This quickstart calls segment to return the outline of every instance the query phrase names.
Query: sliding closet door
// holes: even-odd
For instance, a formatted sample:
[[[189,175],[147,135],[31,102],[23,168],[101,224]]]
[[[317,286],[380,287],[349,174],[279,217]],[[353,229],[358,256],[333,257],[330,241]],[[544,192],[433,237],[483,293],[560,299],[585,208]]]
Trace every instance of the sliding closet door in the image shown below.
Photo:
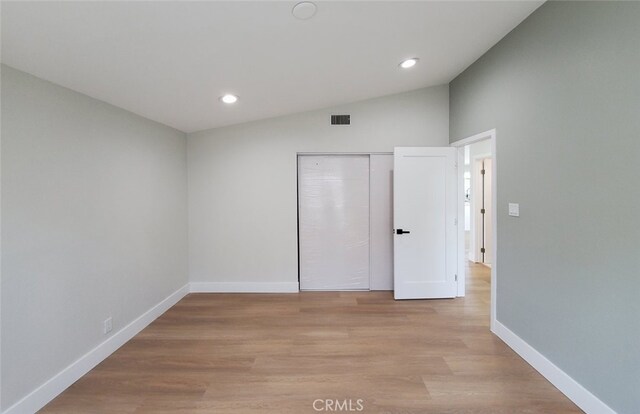
[[[370,290],[393,290],[393,171],[394,159],[393,154],[371,154],[370,159],[370,221],[371,265]]]
[[[369,155],[311,155],[298,157],[299,234],[300,262],[300,288],[304,290],[369,290]]]

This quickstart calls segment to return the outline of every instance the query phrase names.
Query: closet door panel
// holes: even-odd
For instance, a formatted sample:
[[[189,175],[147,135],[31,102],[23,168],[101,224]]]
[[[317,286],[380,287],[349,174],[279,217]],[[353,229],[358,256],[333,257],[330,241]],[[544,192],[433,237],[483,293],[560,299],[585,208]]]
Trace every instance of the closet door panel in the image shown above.
[[[370,273],[369,250],[369,155],[310,155],[298,157],[298,173],[300,288],[304,290],[368,290]]]
[[[393,161],[393,154],[372,154],[370,160],[370,217],[371,247],[371,290],[393,290]]]

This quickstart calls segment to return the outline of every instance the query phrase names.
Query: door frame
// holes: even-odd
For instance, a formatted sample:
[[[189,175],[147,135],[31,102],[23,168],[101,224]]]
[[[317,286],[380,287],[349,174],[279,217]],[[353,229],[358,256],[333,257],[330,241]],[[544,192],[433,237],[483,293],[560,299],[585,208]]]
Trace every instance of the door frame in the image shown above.
[[[495,332],[496,324],[496,313],[497,291],[496,285],[497,279],[497,258],[498,254],[497,231],[497,212],[498,208],[497,199],[497,180],[498,160],[496,148],[496,129],[494,128],[451,143],[449,145],[458,149],[458,236],[458,296],[464,296],[466,288],[465,238],[464,227],[464,147],[479,141],[490,140],[492,159],[492,178],[491,182],[492,190],[492,209],[491,213],[492,237],[492,259],[491,273],[490,328],[492,332]]]
[[[471,223],[470,230],[470,256],[471,260],[477,263],[482,263],[479,243],[480,233],[478,227],[479,224],[477,219],[478,207],[478,199],[476,195],[481,194],[482,187],[481,183],[482,179],[477,169],[478,163],[488,158],[492,158],[491,154],[478,154],[470,158],[471,184],[471,215],[470,219]]]

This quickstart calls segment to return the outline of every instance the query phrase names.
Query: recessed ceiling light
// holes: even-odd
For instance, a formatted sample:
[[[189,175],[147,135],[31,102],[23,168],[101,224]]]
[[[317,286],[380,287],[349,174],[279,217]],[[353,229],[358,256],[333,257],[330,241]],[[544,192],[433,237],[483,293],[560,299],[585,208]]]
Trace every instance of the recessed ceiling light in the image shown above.
[[[226,104],[232,104],[236,102],[237,102],[238,98],[236,95],[230,94],[226,94],[221,97],[220,98],[221,101]]]
[[[417,58],[409,58],[411,59],[407,59],[401,62],[399,66],[404,69],[407,69],[412,67],[416,65],[419,59]]]
[[[316,14],[317,10],[317,6],[313,3],[308,1],[304,1],[296,4],[293,8],[292,11],[293,16],[297,18],[302,20],[306,20],[312,18]]]

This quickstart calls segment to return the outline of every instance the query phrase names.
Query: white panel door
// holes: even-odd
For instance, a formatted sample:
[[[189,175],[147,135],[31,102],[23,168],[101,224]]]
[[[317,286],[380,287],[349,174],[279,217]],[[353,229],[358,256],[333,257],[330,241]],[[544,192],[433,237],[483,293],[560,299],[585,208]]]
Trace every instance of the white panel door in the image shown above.
[[[393,290],[393,160],[393,154],[371,154],[370,159],[370,207],[371,257],[371,267],[370,290]]]
[[[311,155],[298,157],[298,169],[300,290],[369,290],[369,155]]]
[[[457,217],[456,168],[456,148],[447,148],[406,147],[394,149],[394,294],[396,299],[446,298],[456,297],[457,241],[456,223]]]

